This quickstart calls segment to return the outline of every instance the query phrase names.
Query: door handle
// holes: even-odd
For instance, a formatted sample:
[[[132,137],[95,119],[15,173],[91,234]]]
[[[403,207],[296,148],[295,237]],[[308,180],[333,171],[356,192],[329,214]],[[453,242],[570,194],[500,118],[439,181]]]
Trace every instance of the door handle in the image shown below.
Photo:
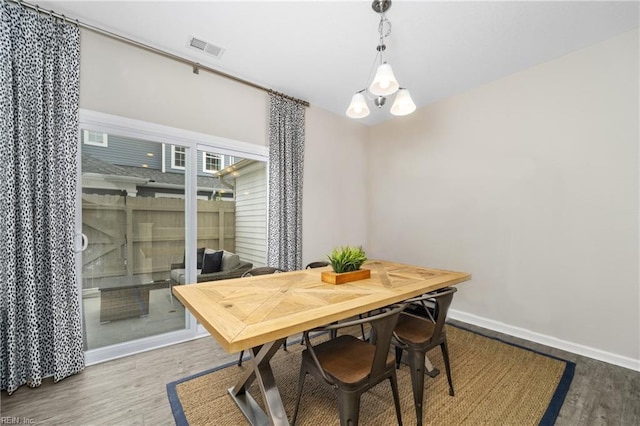
[[[83,233],[79,233],[74,236],[76,237],[80,236],[81,240],[81,246],[78,250],[78,248],[73,249],[76,253],[84,251],[88,246],[88,240],[87,236]]]

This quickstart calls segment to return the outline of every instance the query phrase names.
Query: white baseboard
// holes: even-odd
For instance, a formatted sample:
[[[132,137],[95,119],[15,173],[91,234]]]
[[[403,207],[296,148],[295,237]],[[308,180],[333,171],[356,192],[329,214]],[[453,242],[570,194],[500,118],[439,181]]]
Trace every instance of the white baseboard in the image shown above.
[[[185,329],[144,338],[104,347],[85,351],[85,366],[89,366],[116,359],[184,342],[207,336],[210,334]]]
[[[584,356],[637,371],[640,371],[640,359],[635,359],[594,348],[578,344],[510,325],[500,322],[453,309],[450,309],[448,313],[449,318],[505,334],[552,347]]]

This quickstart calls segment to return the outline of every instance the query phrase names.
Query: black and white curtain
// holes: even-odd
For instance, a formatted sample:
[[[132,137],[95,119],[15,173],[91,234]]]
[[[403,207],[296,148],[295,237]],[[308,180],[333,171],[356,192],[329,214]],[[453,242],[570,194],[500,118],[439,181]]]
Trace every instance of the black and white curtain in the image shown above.
[[[271,93],[270,98],[269,157],[269,196],[268,229],[268,265],[286,270],[296,270],[302,268],[302,192],[305,130],[305,107],[299,103]]]
[[[79,28],[22,7],[0,0],[0,138],[0,325],[1,389],[11,393],[24,384],[33,387],[39,386],[44,377],[53,376],[55,382],[84,369],[84,360],[79,298],[76,280],[74,253],[74,232],[76,201],[79,82]]]

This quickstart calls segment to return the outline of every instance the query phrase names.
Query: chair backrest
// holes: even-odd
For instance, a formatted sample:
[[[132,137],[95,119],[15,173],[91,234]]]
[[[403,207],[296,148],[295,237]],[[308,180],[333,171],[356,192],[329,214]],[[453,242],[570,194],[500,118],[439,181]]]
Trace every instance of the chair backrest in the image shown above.
[[[430,318],[435,324],[434,330],[432,336],[432,340],[438,340],[442,333],[449,308],[452,302],[453,296],[458,289],[454,287],[446,287],[406,301],[408,303],[414,303],[420,305],[427,313]],[[429,306],[430,302],[434,305]]]
[[[361,321],[370,323],[371,329],[371,341],[375,346],[375,353],[370,376],[374,380],[386,371],[387,359],[394,329],[398,320],[400,314],[405,308],[407,304],[398,304],[383,308],[383,312],[378,314],[363,318]]]
[[[371,344],[375,345],[375,350],[374,357],[369,376],[371,382],[377,382],[378,378],[386,372],[387,368],[387,359],[391,342],[400,313],[406,308],[406,302],[401,304],[391,305],[380,309],[380,313],[374,314],[354,320],[337,323],[315,329],[315,331],[327,331],[336,330],[343,328],[357,326],[365,323],[369,323],[371,327],[371,332],[369,340]],[[305,342],[311,350],[312,346],[309,340],[309,333],[305,331],[304,336]],[[324,379],[330,382],[326,375]]]
[[[329,263],[325,261],[316,261],[314,262],[310,262],[310,263],[306,265],[305,269],[310,269],[314,268],[325,267],[329,265]]]
[[[242,276],[243,277],[255,276],[260,275],[265,275],[272,274],[280,272],[286,272],[283,270],[278,268],[272,267],[257,267],[245,272]]]

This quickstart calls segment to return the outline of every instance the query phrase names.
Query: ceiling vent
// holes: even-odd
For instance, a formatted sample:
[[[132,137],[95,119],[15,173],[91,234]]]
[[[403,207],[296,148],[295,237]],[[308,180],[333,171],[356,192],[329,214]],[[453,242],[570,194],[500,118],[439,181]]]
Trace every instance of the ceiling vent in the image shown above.
[[[188,46],[192,48],[208,54],[217,58],[221,57],[225,50],[224,48],[202,40],[202,39],[192,36],[189,40]]]

